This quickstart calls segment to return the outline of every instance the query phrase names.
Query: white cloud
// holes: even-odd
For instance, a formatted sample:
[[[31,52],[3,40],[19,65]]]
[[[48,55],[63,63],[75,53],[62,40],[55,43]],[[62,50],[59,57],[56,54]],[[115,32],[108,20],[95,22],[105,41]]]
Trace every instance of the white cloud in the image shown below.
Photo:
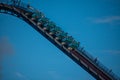
[[[109,24],[113,23],[120,24],[120,16],[104,16],[106,17],[94,18],[90,18],[90,20],[94,23],[100,24],[101,23],[109,23]]]

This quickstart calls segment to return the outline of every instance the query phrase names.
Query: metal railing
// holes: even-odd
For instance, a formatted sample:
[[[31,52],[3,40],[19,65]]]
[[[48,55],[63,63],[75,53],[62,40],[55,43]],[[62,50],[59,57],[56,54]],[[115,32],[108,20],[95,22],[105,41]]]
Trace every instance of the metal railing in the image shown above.
[[[114,79],[119,80],[120,80],[120,79],[117,75],[112,72],[112,70],[110,70],[99,61],[98,62],[97,58],[95,58],[91,55],[89,55],[91,54],[86,51],[81,47],[80,46],[77,50],[81,52],[79,53],[82,53],[86,58],[87,56],[88,61],[89,60],[99,68],[109,75],[110,76],[114,77]]]

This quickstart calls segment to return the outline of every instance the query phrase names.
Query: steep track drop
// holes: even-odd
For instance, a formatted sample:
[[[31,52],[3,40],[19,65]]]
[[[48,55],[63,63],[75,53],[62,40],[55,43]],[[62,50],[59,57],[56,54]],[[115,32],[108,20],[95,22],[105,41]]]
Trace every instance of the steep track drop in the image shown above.
[[[34,12],[37,16],[37,12],[40,13],[40,12],[35,10],[35,9],[28,5],[26,5],[27,7],[21,6],[22,5],[18,6],[14,5],[16,4],[12,4],[0,3],[0,13],[3,13],[12,15],[17,17],[23,20],[33,27],[36,30],[41,34],[47,39],[51,42],[62,51],[68,56],[75,62],[79,65],[90,74],[98,80],[120,80],[119,77],[117,77],[114,73],[110,71],[105,67],[98,61],[95,60],[95,59],[88,55],[88,53],[81,48],[75,47],[77,46],[72,44],[72,47],[71,47],[67,44],[69,43],[65,44],[66,42],[65,43],[66,39],[64,42],[62,37],[62,41],[59,39],[57,38],[60,38],[60,34],[59,36],[58,33],[51,33],[50,29],[49,31],[47,26],[46,28],[43,24],[46,24],[47,22],[47,20],[43,22],[46,22],[46,23],[40,22],[36,16],[33,17]],[[27,9],[28,7],[30,8],[32,9]],[[57,34],[58,35],[55,35],[53,34]],[[40,17],[39,20],[41,20]],[[70,42],[69,44],[71,45]],[[68,35],[67,37],[69,37]]]

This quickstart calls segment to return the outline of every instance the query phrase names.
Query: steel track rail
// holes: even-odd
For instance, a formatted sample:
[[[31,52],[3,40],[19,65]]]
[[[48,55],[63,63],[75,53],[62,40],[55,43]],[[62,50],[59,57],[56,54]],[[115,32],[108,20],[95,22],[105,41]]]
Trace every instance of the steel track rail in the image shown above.
[[[84,69],[95,78],[98,80],[120,80],[118,79],[117,79],[112,76],[108,74],[103,70],[97,66],[97,65],[92,62],[94,61],[92,61],[88,58],[82,54],[83,53],[75,49],[73,50],[66,49],[68,48],[60,43],[62,42],[60,42],[53,37],[53,36],[48,33],[50,32],[48,32],[43,29],[41,24],[43,23],[39,23],[39,24],[33,20],[30,16],[32,15],[28,14],[30,13],[22,9],[14,7],[15,6],[11,6],[6,4],[0,3],[0,13],[3,13],[12,15],[17,17],[23,20],[29,24],[30,25],[41,34],[52,43],[58,48],[62,51],[68,56],[75,62],[79,65]]]

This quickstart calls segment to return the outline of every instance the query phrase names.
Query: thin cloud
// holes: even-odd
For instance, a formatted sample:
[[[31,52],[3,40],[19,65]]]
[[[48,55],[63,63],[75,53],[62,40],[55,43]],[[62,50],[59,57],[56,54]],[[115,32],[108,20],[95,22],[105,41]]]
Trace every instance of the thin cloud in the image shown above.
[[[102,52],[107,53],[118,54],[120,54],[120,50],[105,50]]]
[[[120,16],[105,16],[107,17],[94,18],[90,18],[90,20],[94,23],[98,24],[102,23],[106,23],[110,24],[113,23],[120,24]]]
[[[48,74],[54,79],[60,79],[60,75],[55,71],[48,71]]]
[[[23,78],[25,76],[23,75],[19,72],[17,72],[15,73],[17,77]]]
[[[15,75],[19,78],[25,80],[31,80],[26,77],[26,76],[19,72],[15,72]]]
[[[120,50],[97,50],[95,51],[91,51],[97,53],[101,53],[114,54],[120,54]]]

